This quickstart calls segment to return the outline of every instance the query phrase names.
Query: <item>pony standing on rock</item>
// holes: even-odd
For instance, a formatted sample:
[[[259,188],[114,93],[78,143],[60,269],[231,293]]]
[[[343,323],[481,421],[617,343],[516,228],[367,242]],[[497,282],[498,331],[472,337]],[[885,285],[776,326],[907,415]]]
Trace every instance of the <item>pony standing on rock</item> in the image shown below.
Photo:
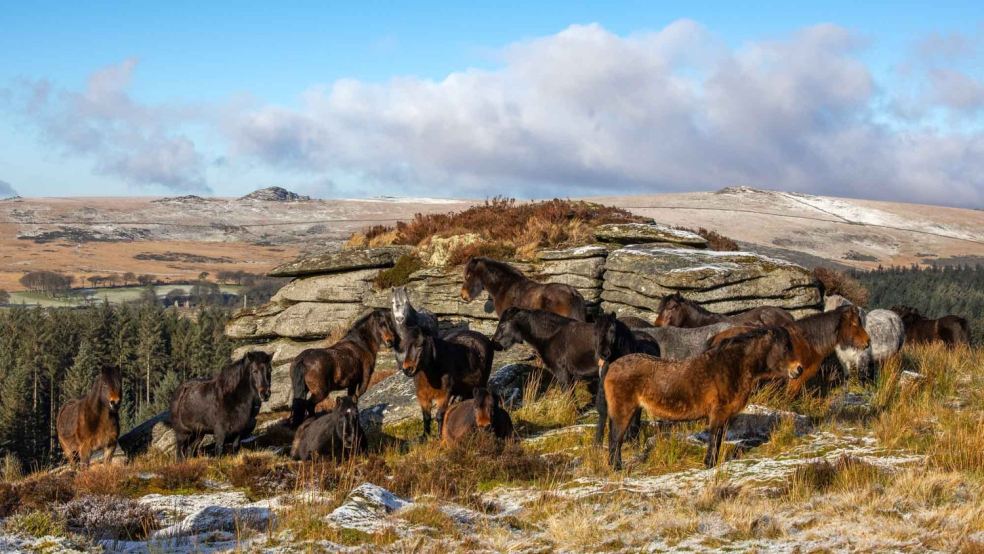
[[[214,452],[216,457],[221,456],[227,440],[231,441],[233,450],[238,448],[240,439],[245,438],[255,425],[256,407],[261,401],[269,400],[271,393],[271,355],[261,351],[255,351],[245,354],[240,360],[229,365],[215,377],[205,380],[197,379],[183,383],[175,392],[170,405],[170,424],[175,433],[177,459],[182,459],[192,454],[203,437],[211,433],[215,440]]]
[[[528,278],[515,268],[505,263],[483,257],[474,257],[467,262],[464,269],[464,281],[461,291],[461,298],[466,302],[470,302],[479,296],[483,290],[487,290],[492,299],[495,312],[500,316],[511,307],[545,310],[566,317],[580,321],[586,321],[585,300],[575,288],[568,285],[556,283],[539,283]]]
[[[115,452],[119,431],[119,410],[121,399],[121,378],[120,371],[108,368],[102,370],[99,377],[84,397],[68,401],[58,412],[56,426],[59,441],[64,454],[70,464],[78,464],[88,467],[93,450],[104,449],[103,460],[105,465],[109,465]]]

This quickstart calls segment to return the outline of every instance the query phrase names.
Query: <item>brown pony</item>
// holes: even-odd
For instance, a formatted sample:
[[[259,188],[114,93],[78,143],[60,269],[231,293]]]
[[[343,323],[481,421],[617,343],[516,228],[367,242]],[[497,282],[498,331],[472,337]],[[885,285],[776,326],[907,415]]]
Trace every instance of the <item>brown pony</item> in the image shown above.
[[[491,341],[483,334],[469,330],[458,331],[445,337],[433,335],[418,327],[411,327],[405,345],[404,360],[402,366],[405,375],[414,379],[417,400],[421,410],[423,421],[422,439],[426,439],[430,432],[432,417],[430,412],[436,403],[437,433],[441,437],[446,411],[454,399],[470,399],[477,388],[487,386],[493,360],[493,347]]]
[[[296,356],[290,370],[292,386],[292,408],[288,424],[295,429],[300,425],[308,414],[313,414],[317,411],[329,411],[320,405],[332,391],[347,389],[348,396],[353,396],[356,400],[364,394],[369,385],[375,365],[377,355],[382,345],[391,346],[397,333],[389,310],[375,309],[356,321],[345,336],[331,347],[306,349]]]
[[[630,423],[636,413],[643,407],[654,418],[673,421],[708,420],[710,439],[704,461],[707,468],[716,465],[723,434],[732,417],[744,408],[756,384],[763,379],[785,376],[796,379],[802,371],[802,360],[809,348],[797,331],[779,327],[758,328],[728,340],[700,355],[683,360],[664,360],[645,354],[631,354],[613,361],[602,380],[609,412],[609,458],[612,468],[621,469],[621,447]]]
[[[802,360],[804,369],[798,378],[789,380],[787,384],[787,392],[792,395],[796,395],[819,370],[823,361],[837,349],[854,350],[863,350],[868,347],[870,339],[864,327],[862,317],[858,308],[853,305],[844,305],[830,311],[809,316],[786,325],[797,329],[809,345],[809,354]],[[728,329],[711,338],[711,345],[719,344],[727,339],[749,331],[753,326],[741,326]]]
[[[507,439],[515,436],[514,428],[508,412],[501,407],[501,400],[497,394],[485,388],[476,388],[473,392],[473,398],[456,404],[446,412],[442,432],[442,442],[446,445],[453,445],[472,433],[480,431],[489,432],[499,439]]]
[[[582,296],[575,288],[568,285],[555,283],[538,283],[524,276],[520,271],[505,263],[483,257],[473,257],[464,267],[464,282],[460,291],[462,300],[470,302],[481,294],[482,290],[487,290],[492,299],[496,314],[501,316],[508,308],[513,307],[544,310],[581,321],[586,321],[585,302]]]
[[[88,468],[92,452],[102,447],[104,464],[108,466],[114,455],[119,434],[119,416],[118,411],[121,400],[121,376],[118,370],[105,368],[84,397],[68,401],[59,411],[56,421],[56,427],[59,441],[64,454],[69,463],[73,465],[78,463]]]
[[[895,306],[890,309],[901,317],[905,331],[905,343],[910,344],[927,343],[941,340],[946,346],[951,347],[962,344],[970,345],[970,335],[969,324],[965,318],[953,315],[948,315],[938,319],[929,319],[919,313],[916,309],[906,306]]]
[[[739,325],[768,326],[782,325],[793,322],[793,318],[785,309],[769,306],[757,307],[739,314],[733,315],[721,314],[708,311],[695,301],[684,298],[679,292],[663,297],[658,307],[657,314],[654,324],[659,327],[668,326],[691,328],[704,326],[722,322],[731,322]]]

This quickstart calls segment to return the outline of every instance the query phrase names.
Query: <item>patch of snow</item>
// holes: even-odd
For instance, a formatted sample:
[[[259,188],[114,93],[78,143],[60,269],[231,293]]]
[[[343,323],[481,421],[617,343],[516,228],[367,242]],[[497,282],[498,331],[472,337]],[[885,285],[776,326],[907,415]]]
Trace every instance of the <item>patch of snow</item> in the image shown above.
[[[46,554],[63,553],[70,554],[77,553],[81,554],[89,551],[89,549],[64,537],[53,536],[31,537],[16,535],[0,534],[0,552],[7,554]]]

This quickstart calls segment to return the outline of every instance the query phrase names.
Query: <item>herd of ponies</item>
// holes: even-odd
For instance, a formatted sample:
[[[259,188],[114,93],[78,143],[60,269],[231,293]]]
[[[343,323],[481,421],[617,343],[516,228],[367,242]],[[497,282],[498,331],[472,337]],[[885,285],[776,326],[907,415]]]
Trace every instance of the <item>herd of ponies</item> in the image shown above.
[[[846,373],[871,380],[878,365],[907,343],[938,341],[951,345],[970,342],[967,320],[953,315],[931,321],[910,308],[865,311],[838,296],[827,297],[824,312],[797,319],[780,307],[759,307],[734,315],[715,314],[677,293],[662,298],[655,321],[603,313],[588,322],[584,298],[570,285],[535,282],[507,263],[476,256],[465,265],[461,299],[468,303],[487,290],[499,322],[492,338],[472,330],[441,325],[432,312],[412,306],[404,287],[392,289],[392,309],[375,309],[354,322],[342,339],[329,347],[303,350],[290,366],[292,402],[287,424],[295,430],[291,456],[299,460],[326,457],[340,460],[366,451],[368,445],[359,422],[358,401],[369,387],[378,354],[384,347],[394,351],[399,369],[413,380],[423,419],[422,441],[429,438],[435,420],[440,440],[450,445],[475,432],[489,432],[506,441],[517,435],[497,393],[488,387],[494,353],[524,342],[533,349],[558,386],[569,386],[583,380],[593,392],[599,416],[594,443],[602,444],[607,427],[609,462],[620,469],[622,442],[636,434],[642,409],[652,418],[669,421],[707,420],[710,438],[704,461],[709,468],[717,464],[722,438],[731,418],[745,408],[751,394],[764,382],[782,382],[789,394],[796,394],[815,376],[826,358],[835,356]],[[213,435],[215,456],[252,434],[261,403],[271,395],[271,355],[259,350],[249,352],[211,379],[193,379],[182,384],[172,396],[168,423],[175,432],[177,458],[194,454],[205,435]],[[84,397],[66,402],[57,415],[58,440],[69,463],[87,465],[94,451],[102,449],[105,463],[111,463],[118,439],[121,380],[118,368],[105,368]],[[345,396],[330,396],[333,391],[345,391]]]

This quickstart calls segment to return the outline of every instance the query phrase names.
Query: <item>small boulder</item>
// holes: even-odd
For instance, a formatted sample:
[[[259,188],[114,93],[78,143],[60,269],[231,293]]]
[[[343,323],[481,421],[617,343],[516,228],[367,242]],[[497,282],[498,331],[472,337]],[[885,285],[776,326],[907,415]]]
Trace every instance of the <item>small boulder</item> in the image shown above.
[[[352,491],[341,505],[326,517],[329,521],[343,528],[353,529],[368,533],[374,533],[394,526],[385,519],[391,513],[411,505],[412,501],[402,498],[383,488],[371,483],[363,483]]]

